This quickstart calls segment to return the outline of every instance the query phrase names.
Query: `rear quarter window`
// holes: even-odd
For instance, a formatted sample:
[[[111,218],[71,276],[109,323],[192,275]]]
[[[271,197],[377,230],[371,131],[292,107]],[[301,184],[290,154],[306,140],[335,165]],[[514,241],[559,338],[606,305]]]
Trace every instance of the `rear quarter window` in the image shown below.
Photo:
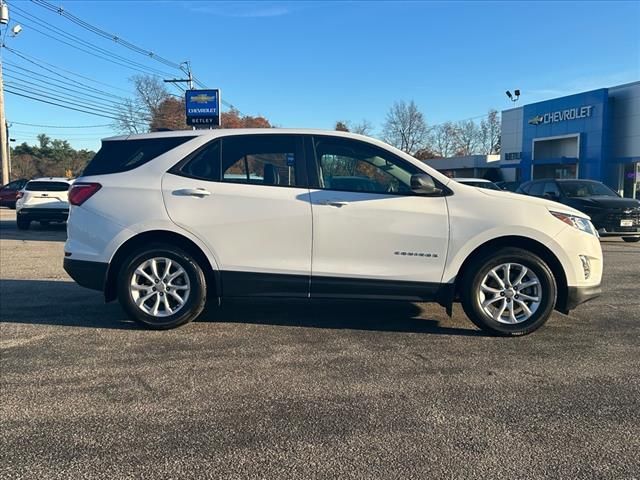
[[[66,191],[70,189],[70,184],[65,182],[45,181],[31,181],[27,183],[25,190],[30,191],[53,191],[57,192]]]
[[[99,175],[124,172],[138,167],[171,150],[195,137],[192,136],[183,136],[181,137],[169,137],[149,139],[129,140],[104,141],[101,148],[89,163],[83,172],[82,176]]]

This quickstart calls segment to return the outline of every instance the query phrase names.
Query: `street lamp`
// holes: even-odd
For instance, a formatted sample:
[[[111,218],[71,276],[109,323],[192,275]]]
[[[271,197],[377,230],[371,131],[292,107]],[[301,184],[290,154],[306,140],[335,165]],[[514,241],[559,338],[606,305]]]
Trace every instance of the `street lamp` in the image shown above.
[[[520,91],[519,89],[515,89],[513,94],[508,90],[505,92],[508,98],[513,102],[517,102],[520,96]]]

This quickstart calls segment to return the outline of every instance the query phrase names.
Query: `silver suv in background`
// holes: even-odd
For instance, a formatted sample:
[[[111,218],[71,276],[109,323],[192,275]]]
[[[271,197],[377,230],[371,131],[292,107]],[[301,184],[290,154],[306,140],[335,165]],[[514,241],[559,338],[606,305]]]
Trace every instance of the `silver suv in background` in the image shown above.
[[[29,228],[32,221],[39,221],[41,225],[45,225],[51,222],[65,222],[69,214],[68,192],[73,182],[73,181],[63,177],[47,177],[31,180],[25,185],[24,189],[19,192],[16,204],[17,217],[16,218],[18,229],[25,230]]]

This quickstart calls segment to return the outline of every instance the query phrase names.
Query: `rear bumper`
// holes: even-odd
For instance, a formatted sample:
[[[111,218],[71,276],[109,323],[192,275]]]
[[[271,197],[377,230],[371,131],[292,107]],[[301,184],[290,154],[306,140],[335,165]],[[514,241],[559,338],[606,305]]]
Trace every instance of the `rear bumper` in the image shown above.
[[[65,258],[63,262],[64,269],[75,282],[84,287],[95,290],[103,291],[108,267],[107,263],[78,260],[67,258]]]
[[[583,287],[567,287],[567,297],[556,307],[561,313],[567,314],[579,305],[597,297],[601,295],[602,291],[601,284]]]
[[[25,207],[18,210],[17,215],[22,218],[26,218],[32,220],[66,221],[69,214],[69,209],[67,208],[62,209],[56,208],[35,208]]]

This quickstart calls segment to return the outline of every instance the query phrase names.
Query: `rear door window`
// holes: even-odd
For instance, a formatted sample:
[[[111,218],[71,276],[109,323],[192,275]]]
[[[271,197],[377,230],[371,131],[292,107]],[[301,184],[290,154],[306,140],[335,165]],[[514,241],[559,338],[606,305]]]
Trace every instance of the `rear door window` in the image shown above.
[[[101,148],[89,163],[82,174],[84,176],[118,173],[134,169],[175,148],[193,138],[193,136],[182,136],[180,137],[165,137],[149,139],[131,140],[120,140],[104,141]]]
[[[69,190],[70,184],[65,182],[45,181],[31,181],[27,183],[25,190],[30,191],[43,191],[60,192]]]
[[[219,140],[215,140],[199,148],[188,156],[175,167],[170,170],[171,173],[202,180],[213,181],[218,181],[220,177],[220,159],[221,149]]]
[[[253,135],[222,137],[222,150],[221,181],[232,183],[247,183],[261,185],[292,187],[304,186],[306,183],[303,165],[302,136],[275,134],[257,134]]]
[[[550,194],[554,196],[559,197],[560,195],[560,191],[557,186],[555,182],[546,182],[544,186],[544,195],[546,195]]]

